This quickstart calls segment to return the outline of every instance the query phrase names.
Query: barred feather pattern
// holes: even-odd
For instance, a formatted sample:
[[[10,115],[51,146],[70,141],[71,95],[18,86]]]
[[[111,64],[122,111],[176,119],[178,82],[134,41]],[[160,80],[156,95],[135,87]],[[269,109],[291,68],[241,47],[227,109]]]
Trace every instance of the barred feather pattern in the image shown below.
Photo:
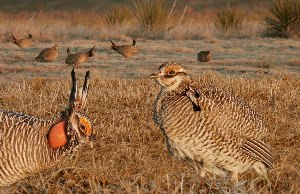
[[[78,138],[73,139],[68,142],[68,144],[61,148],[56,149],[52,149],[48,143],[47,136],[44,132],[54,125],[57,117],[50,120],[45,120],[32,116],[25,115],[20,113],[11,112],[0,110],[0,176],[0,186],[7,186],[14,182],[26,177],[31,174],[36,173],[48,167],[53,165],[66,155],[72,151],[75,151],[79,146]]]
[[[133,44],[131,45],[117,45],[111,40],[112,45],[111,48],[117,52],[122,55],[126,58],[132,57],[134,55],[138,52],[138,48],[136,46],[136,42],[137,41],[133,40]]]
[[[50,62],[55,60],[58,56],[58,45],[54,45],[53,47],[49,48],[47,48],[41,51],[37,57],[34,59],[36,59],[43,62]]]
[[[13,39],[13,43],[22,48],[26,48],[31,47],[33,43],[32,36],[30,33],[27,38],[21,39],[19,39],[15,38],[11,33],[11,35]]]
[[[69,53],[68,54],[67,58],[65,59],[65,63],[69,65],[72,65],[79,66],[77,65],[86,61],[91,57],[95,55],[95,45],[94,47],[90,49],[90,50],[86,52],[82,52],[73,54]]]
[[[67,57],[65,61],[67,65],[68,64],[70,65],[77,64],[87,61],[90,56],[90,54],[86,53],[75,53],[77,54],[72,54]]]
[[[165,137],[168,149],[171,154],[180,158],[202,164],[205,169],[215,174],[220,174],[220,169],[225,169],[236,174],[244,172],[251,167],[257,162],[262,163],[267,167],[271,168],[273,160],[270,151],[263,140],[266,135],[267,129],[258,114],[252,110],[250,106],[237,97],[209,84],[196,82],[187,77],[182,82],[176,90],[168,91],[162,89],[159,94],[155,103],[154,118],[155,122],[159,125]],[[200,95],[196,104],[202,109],[199,111],[195,111],[192,100],[187,96],[187,92],[193,92],[197,91]],[[196,164],[192,163],[196,169]]]

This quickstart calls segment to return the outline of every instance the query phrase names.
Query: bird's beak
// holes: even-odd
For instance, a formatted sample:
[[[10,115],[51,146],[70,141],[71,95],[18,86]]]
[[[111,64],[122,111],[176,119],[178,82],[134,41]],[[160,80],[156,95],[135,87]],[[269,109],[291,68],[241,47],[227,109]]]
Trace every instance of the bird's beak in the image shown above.
[[[157,73],[152,73],[149,77],[152,79],[154,79],[158,77],[159,77],[160,73],[161,72],[155,72]]]

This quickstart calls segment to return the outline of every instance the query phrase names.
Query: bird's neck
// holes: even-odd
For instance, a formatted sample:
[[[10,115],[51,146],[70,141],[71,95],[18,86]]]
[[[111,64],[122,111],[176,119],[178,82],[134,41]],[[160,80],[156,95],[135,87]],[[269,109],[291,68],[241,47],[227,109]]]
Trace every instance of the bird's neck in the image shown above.
[[[171,86],[162,88],[161,92],[166,93],[175,94],[179,94],[179,95],[186,92],[186,91],[189,87],[190,83],[192,82],[190,78],[188,77],[184,77],[180,82],[176,83]]]

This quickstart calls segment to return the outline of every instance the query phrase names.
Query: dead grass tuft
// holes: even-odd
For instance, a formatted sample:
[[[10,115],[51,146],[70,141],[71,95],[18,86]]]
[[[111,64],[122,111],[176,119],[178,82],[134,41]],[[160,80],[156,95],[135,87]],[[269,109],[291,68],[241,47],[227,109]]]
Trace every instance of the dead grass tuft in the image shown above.
[[[213,22],[216,28],[224,33],[224,32],[228,32],[230,30],[236,30],[241,28],[243,19],[241,14],[237,12],[237,10],[229,8],[225,8],[218,11],[217,15],[214,17],[213,18]]]
[[[269,7],[269,14],[270,15],[265,18],[265,29],[264,34],[269,37],[295,38],[300,37],[300,1],[298,0],[273,0],[272,2],[271,0],[271,4]]]
[[[116,6],[118,7],[114,7],[107,10],[103,17],[103,22],[106,28],[110,29],[115,27],[124,25],[132,20],[133,16],[133,14],[130,8],[131,7],[123,6]]]

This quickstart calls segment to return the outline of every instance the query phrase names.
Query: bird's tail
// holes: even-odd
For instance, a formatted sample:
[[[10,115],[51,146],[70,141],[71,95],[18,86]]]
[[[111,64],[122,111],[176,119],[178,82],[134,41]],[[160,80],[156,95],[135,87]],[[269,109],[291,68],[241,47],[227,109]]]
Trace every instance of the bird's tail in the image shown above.
[[[13,38],[13,42],[16,43],[17,39],[15,38],[13,34],[9,33],[12,37]]]
[[[111,39],[110,41],[112,45],[111,46],[112,49],[116,49],[117,47],[117,46]]]

